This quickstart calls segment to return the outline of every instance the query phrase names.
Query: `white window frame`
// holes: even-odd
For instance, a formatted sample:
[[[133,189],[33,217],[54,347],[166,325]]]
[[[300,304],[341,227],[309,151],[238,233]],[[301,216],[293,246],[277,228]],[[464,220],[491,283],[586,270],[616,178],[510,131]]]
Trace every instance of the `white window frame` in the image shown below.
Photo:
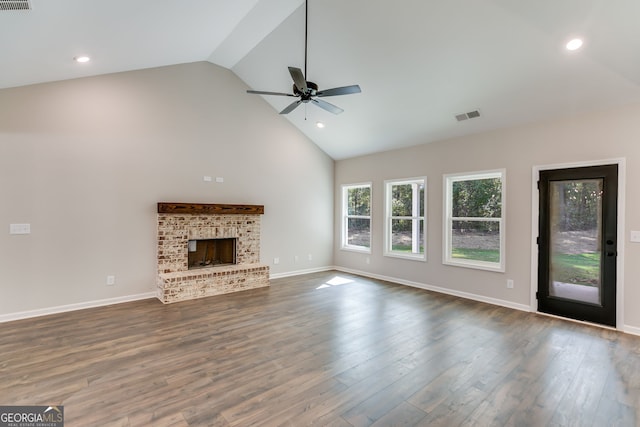
[[[422,177],[388,180],[384,180],[385,198],[385,218],[384,233],[385,239],[384,256],[401,258],[421,261],[426,262],[427,258],[427,221],[426,217],[427,209],[427,177]],[[404,219],[413,221],[412,231],[413,233],[412,240],[413,248],[411,253],[395,251],[392,248],[392,223],[393,219]],[[396,217],[392,216],[392,187],[396,185],[406,185],[408,184],[414,185],[412,203],[412,216],[402,217]],[[418,193],[419,185],[424,185],[424,197],[423,204],[424,216],[419,215],[420,210]],[[424,253],[419,253],[420,237],[420,233],[419,221],[423,221],[422,239],[424,243]]]
[[[493,170],[478,172],[454,174],[444,174],[443,179],[444,210],[443,245],[443,264],[448,265],[492,271],[501,272],[505,272],[506,258],[505,246],[506,236],[505,220],[506,216],[506,169]],[[499,235],[500,247],[500,262],[492,262],[460,259],[452,257],[452,231],[453,221],[494,221],[499,223],[500,237]],[[453,208],[452,204],[453,188],[453,182],[463,181],[500,178],[501,182],[501,218],[482,218],[478,217],[466,218],[452,217]]]
[[[341,211],[342,221],[342,226],[341,249],[345,250],[371,254],[372,238],[373,231],[372,222],[373,196],[373,187],[371,182],[364,182],[366,183],[348,184],[342,185],[342,207]],[[368,187],[370,192],[369,216],[359,215],[348,215],[348,193],[350,189],[359,188],[364,188]],[[348,220],[353,218],[354,219],[368,219],[370,226],[370,234],[369,247],[357,245],[348,244]]]

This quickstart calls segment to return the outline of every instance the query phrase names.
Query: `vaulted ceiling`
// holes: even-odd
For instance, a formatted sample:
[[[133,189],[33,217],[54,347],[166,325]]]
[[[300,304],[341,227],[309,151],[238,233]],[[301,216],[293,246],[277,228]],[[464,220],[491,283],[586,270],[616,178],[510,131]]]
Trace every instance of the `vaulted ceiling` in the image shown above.
[[[346,110],[338,116],[311,105],[303,105],[285,117],[333,158],[340,159],[490,130],[640,102],[640,2],[634,0],[426,0],[309,0],[307,79],[323,88],[359,84],[363,93],[324,99]],[[197,61],[208,61],[230,69],[247,84],[247,88],[290,93],[292,83],[287,66],[304,68],[304,0],[296,0],[56,0],[30,0],[31,10],[0,10],[0,88]],[[293,98],[264,96],[277,115]],[[581,36],[585,45],[574,53],[564,49],[567,40]],[[478,110],[481,117],[458,121],[456,115]],[[72,58],[86,54],[93,58],[88,64],[76,64]],[[1,9],[17,1],[0,0]],[[325,123],[324,130],[315,126],[318,121]],[[256,96],[241,92],[237,96]]]

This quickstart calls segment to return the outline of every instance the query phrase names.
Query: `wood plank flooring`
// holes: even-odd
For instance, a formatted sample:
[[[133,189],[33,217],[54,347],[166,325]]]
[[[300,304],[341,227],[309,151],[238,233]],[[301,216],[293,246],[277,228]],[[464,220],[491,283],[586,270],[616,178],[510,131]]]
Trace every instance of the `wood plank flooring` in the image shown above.
[[[333,271],[271,281],[272,287],[164,306],[154,299],[0,324],[0,405],[64,405],[66,426],[459,426],[636,426],[640,421],[640,337],[503,308]]]

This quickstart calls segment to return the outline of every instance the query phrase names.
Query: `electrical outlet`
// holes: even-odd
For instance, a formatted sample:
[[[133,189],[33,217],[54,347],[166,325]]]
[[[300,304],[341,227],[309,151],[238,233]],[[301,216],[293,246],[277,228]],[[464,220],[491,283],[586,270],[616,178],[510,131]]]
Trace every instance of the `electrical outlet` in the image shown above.
[[[313,254],[308,254],[308,261],[312,261],[313,260],[312,255]]]
[[[514,281],[512,279],[508,279],[507,282],[507,288],[509,289],[513,289],[514,287]]]
[[[108,275],[106,279],[106,285],[111,286],[115,285],[115,276],[111,275]]]
[[[273,264],[275,265],[279,264],[280,261],[278,257],[277,257],[273,259]]]
[[[296,255],[295,257],[294,255],[294,263],[298,263],[299,259],[300,258]]]

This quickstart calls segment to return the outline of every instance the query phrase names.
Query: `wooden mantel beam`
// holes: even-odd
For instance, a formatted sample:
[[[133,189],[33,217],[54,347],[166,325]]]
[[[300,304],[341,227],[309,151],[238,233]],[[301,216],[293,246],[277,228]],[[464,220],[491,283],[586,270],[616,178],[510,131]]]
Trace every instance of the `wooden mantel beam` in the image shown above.
[[[179,203],[159,202],[157,208],[157,213],[172,214],[195,214],[214,215],[233,214],[256,215],[264,214],[264,205],[244,205],[222,204]]]

